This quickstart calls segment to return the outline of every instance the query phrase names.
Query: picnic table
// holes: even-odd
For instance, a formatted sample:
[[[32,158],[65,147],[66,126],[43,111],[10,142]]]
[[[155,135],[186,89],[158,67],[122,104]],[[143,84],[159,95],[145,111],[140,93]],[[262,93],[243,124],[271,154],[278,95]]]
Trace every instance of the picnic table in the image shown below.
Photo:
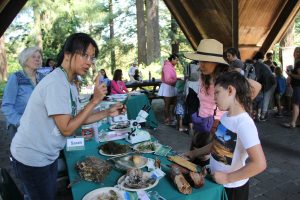
[[[163,98],[157,95],[159,88],[161,84],[162,83],[160,79],[153,79],[151,80],[140,82],[127,82],[126,85],[127,88],[132,88],[132,91],[136,90],[138,88],[142,90],[147,96],[150,102],[151,103],[153,99]],[[147,87],[149,87],[148,88],[144,88]],[[150,89],[147,89],[149,88],[150,86]]]
[[[206,178],[204,186],[198,189],[193,188],[193,192],[189,195],[185,195],[179,192],[169,177],[169,168],[162,168],[167,174],[166,176],[159,180],[159,184],[149,190],[154,191],[166,199],[171,200],[188,200],[195,199],[218,200],[227,200],[226,192],[223,186],[215,183]],[[69,178],[71,183],[79,177],[79,176],[74,167],[77,162],[80,161],[89,156],[94,156],[104,160],[108,157],[98,154],[98,146],[104,143],[99,144],[93,140],[85,141],[85,150],[77,151],[68,151],[64,150],[67,166]],[[74,200],[80,200],[89,192],[99,188],[108,187],[112,187],[116,185],[119,178],[124,174],[114,168],[105,178],[102,183],[98,183],[82,180],[72,186],[72,194]],[[153,159],[157,157],[161,160],[162,165],[168,166],[172,163],[163,156],[158,156],[151,154],[141,154],[144,156]],[[117,142],[130,144],[123,140],[117,140]]]

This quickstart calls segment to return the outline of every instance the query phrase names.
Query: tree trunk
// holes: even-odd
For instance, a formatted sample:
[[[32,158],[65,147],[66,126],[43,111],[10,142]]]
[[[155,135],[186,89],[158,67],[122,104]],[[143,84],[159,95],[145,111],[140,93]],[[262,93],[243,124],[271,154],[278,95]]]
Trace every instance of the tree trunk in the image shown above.
[[[116,61],[115,48],[113,40],[114,42],[114,27],[113,10],[113,5],[112,0],[109,0],[109,12],[110,18],[109,22],[110,26],[110,39],[111,55],[111,73],[113,74],[116,68]]]
[[[42,35],[41,28],[41,14],[38,9],[39,5],[35,4],[34,4],[32,8],[33,8],[34,16],[35,33],[36,37],[36,44],[39,48],[43,49]]]
[[[5,45],[4,36],[0,37],[0,81],[7,80],[7,61],[6,56]]]
[[[147,63],[147,59],[146,42],[146,34],[145,19],[144,2],[145,4],[144,0],[136,0],[136,4],[137,22],[137,31],[138,49],[138,64],[142,64],[142,63],[146,64]]]
[[[179,52],[179,43],[177,39],[178,37],[177,38],[178,30],[178,25],[174,17],[173,16],[172,14],[171,17],[171,34],[170,32],[171,40],[171,52],[174,53],[178,54]]]
[[[158,0],[148,0],[146,1],[147,21],[147,64],[149,64],[155,60],[160,58],[160,44],[159,31],[159,27],[158,18],[159,20],[158,11]]]

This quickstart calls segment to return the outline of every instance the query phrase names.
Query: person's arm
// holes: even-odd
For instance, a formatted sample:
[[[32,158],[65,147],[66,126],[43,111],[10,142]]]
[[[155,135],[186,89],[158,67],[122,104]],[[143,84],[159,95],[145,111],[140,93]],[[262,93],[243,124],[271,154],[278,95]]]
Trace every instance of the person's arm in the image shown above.
[[[124,93],[120,88],[117,82],[117,81],[112,80],[111,83],[111,89],[112,89],[118,93],[119,94],[123,94]]]
[[[15,109],[15,103],[17,98],[18,92],[18,85],[17,78],[15,74],[11,75],[6,85],[3,96],[2,102],[2,106],[1,108],[9,124],[14,124],[12,125],[18,126],[22,115],[18,113]]]
[[[261,144],[258,144],[246,150],[249,156],[249,160],[246,165],[238,170],[235,171],[230,173],[225,173],[217,171],[213,174],[213,178],[217,183],[221,184],[225,184],[235,182],[244,179],[252,177],[260,173],[265,170],[267,165],[266,162],[265,156],[262,149]]]
[[[193,150],[187,152],[183,154],[185,156],[192,160],[193,160],[198,157],[204,156],[205,155],[210,154],[212,145],[212,143],[210,143],[205,146],[200,148],[196,148]]]
[[[63,114],[51,115],[53,118],[62,135],[67,136],[69,136],[73,134],[73,132],[83,124],[90,123],[100,120],[108,116],[114,116],[116,115],[123,110],[123,105],[121,104],[117,104],[109,109],[108,111],[101,111],[97,113],[93,114],[92,114],[95,107],[100,101],[102,101],[106,94],[107,90],[105,84],[100,84],[99,86],[99,83],[98,78],[95,83],[94,94],[92,99],[84,108],[79,114],[74,117],[68,114]]]
[[[296,74],[289,72],[287,72],[288,76],[289,76],[296,79],[300,79],[300,68],[298,68],[296,72]]]
[[[127,93],[129,92],[124,82],[122,80],[122,86],[123,90]],[[123,91],[123,93],[124,93],[124,92]]]
[[[251,93],[252,91],[251,98],[252,100],[257,96],[260,91],[262,87],[260,83],[251,79],[247,79],[247,80],[249,83],[251,87]]]

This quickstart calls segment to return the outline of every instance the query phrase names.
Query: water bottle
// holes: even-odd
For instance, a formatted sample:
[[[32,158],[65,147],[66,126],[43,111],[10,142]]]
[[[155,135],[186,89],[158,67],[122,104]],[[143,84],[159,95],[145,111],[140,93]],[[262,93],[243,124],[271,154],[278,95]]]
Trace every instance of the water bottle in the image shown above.
[[[151,71],[149,71],[149,82],[151,82]]]

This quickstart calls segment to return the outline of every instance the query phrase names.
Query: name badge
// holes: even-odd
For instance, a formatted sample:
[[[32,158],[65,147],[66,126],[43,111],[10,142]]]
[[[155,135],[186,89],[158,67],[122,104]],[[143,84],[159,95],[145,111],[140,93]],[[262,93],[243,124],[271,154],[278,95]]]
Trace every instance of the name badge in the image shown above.
[[[67,143],[66,150],[68,151],[83,150],[85,149],[84,138],[82,137],[78,137],[74,138],[69,138],[67,139]]]

